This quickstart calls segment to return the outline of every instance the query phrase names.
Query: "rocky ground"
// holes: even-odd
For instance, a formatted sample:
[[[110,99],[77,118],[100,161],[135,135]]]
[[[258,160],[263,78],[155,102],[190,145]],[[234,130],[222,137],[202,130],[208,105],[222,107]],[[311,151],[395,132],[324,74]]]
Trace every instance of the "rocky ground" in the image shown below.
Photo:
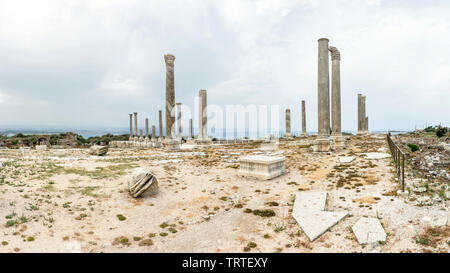
[[[399,189],[384,135],[374,135],[365,137],[352,136],[347,142],[346,149],[329,153],[312,153],[308,147],[313,138],[281,142],[278,150],[270,151],[261,148],[260,144],[214,145],[209,148],[189,149],[193,146],[184,146],[183,150],[170,152],[160,149],[112,149],[103,157],[89,155],[88,149],[51,149],[47,151],[8,149],[0,150],[0,252],[449,252],[450,242],[448,184],[438,176],[427,177],[415,170],[413,162],[406,169],[409,194],[397,195]],[[291,215],[295,194],[301,191],[319,191],[328,191],[328,211],[348,211],[349,215],[316,240],[311,243]],[[237,176],[238,158],[249,154],[274,154],[286,156],[287,174],[267,181]],[[128,194],[127,185],[133,170],[139,167],[147,168],[158,178],[159,190],[158,195],[135,199]],[[387,241],[369,245],[359,245],[351,228],[361,217],[377,217],[387,233]]]

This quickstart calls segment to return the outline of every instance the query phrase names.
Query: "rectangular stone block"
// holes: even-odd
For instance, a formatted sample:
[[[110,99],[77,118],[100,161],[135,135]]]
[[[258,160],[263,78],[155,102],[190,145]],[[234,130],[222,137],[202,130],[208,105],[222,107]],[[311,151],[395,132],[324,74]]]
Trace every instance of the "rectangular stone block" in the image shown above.
[[[278,157],[258,155],[244,157],[239,159],[240,164],[240,168],[237,174],[244,176],[249,176],[254,177],[265,180],[271,179],[280,176],[286,172],[285,167],[285,157]]]

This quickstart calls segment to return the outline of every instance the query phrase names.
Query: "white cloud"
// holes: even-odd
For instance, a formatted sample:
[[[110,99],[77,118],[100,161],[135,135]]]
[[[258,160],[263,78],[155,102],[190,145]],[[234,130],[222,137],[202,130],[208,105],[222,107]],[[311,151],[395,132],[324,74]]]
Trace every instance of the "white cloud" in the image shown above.
[[[33,111],[31,107],[21,107],[20,114],[0,119],[0,124],[32,124],[36,119],[50,124],[66,124],[93,126],[99,124],[121,126],[127,126],[127,113],[136,111],[153,119],[164,105],[165,71],[163,55],[170,52],[176,55],[175,68],[176,100],[189,105],[200,88],[208,89],[208,102],[219,104],[278,104],[292,109],[293,130],[300,130],[300,100],[307,99],[308,130],[317,129],[317,38],[326,37],[341,51],[343,130],[354,130],[356,126],[356,94],[362,91],[367,97],[367,108],[372,129],[407,128],[433,122],[450,123],[449,116],[444,110],[448,108],[450,81],[450,41],[449,2],[436,1],[434,6],[419,1],[344,0],[334,1],[292,0],[162,1],[97,0],[85,1],[80,0],[60,1],[38,1],[0,1],[0,91],[0,104],[12,95],[30,99],[23,102],[44,101],[48,104],[45,111]],[[37,118],[28,119],[31,114]],[[95,103],[101,98],[102,104]]]

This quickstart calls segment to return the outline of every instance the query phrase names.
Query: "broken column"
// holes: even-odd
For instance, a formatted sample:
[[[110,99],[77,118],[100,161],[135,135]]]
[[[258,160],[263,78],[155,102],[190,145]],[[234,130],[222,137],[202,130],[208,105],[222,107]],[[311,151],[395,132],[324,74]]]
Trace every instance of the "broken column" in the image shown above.
[[[156,130],[155,125],[152,125],[152,129],[151,140],[153,142],[155,142],[156,137],[155,139],[155,135],[156,131],[155,133]]]
[[[305,100],[302,100],[301,104],[302,106],[302,131],[301,135],[302,137],[306,137],[307,136],[306,125],[306,111]]]
[[[201,144],[210,144],[211,140],[208,137],[207,132],[207,91],[205,90],[200,90],[199,93],[199,133],[197,138],[194,143]]]
[[[331,135],[334,140],[337,147],[344,147],[344,138],[342,137],[341,126],[341,101],[340,78],[340,62],[341,56],[339,50],[335,47],[330,47],[329,50],[331,54],[332,66],[332,101],[331,105],[332,119],[332,131]]]
[[[358,94],[358,130],[357,135],[363,135],[367,133],[366,128],[366,116],[365,103],[365,99],[366,97],[361,94]]]
[[[292,138],[291,129],[291,118],[290,109],[286,109],[286,113],[285,117],[286,121],[285,126],[286,126],[285,131],[285,138]]]
[[[314,142],[313,150],[317,152],[325,152],[330,151],[331,147],[330,130],[330,106],[329,83],[329,50],[328,46],[329,40],[325,38],[318,39],[318,134],[317,138]]]

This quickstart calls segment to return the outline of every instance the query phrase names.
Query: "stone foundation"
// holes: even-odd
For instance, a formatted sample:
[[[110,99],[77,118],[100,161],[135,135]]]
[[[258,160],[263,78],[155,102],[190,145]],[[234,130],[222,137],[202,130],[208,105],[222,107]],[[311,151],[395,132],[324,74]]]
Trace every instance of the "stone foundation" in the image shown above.
[[[344,137],[341,135],[332,135],[331,138],[333,139],[335,147],[338,148],[344,148],[345,146],[345,137]]]
[[[180,141],[175,139],[168,139],[164,141],[164,145],[167,150],[180,150]]]
[[[280,176],[286,172],[285,167],[285,157],[275,157],[269,156],[255,155],[253,156],[244,157],[239,160],[240,164],[240,168],[238,172],[239,175],[246,176],[254,177],[265,180],[271,179]]]
[[[195,139],[194,142],[195,144],[200,145],[210,145],[212,144],[212,140],[209,138],[201,138],[199,139]]]

